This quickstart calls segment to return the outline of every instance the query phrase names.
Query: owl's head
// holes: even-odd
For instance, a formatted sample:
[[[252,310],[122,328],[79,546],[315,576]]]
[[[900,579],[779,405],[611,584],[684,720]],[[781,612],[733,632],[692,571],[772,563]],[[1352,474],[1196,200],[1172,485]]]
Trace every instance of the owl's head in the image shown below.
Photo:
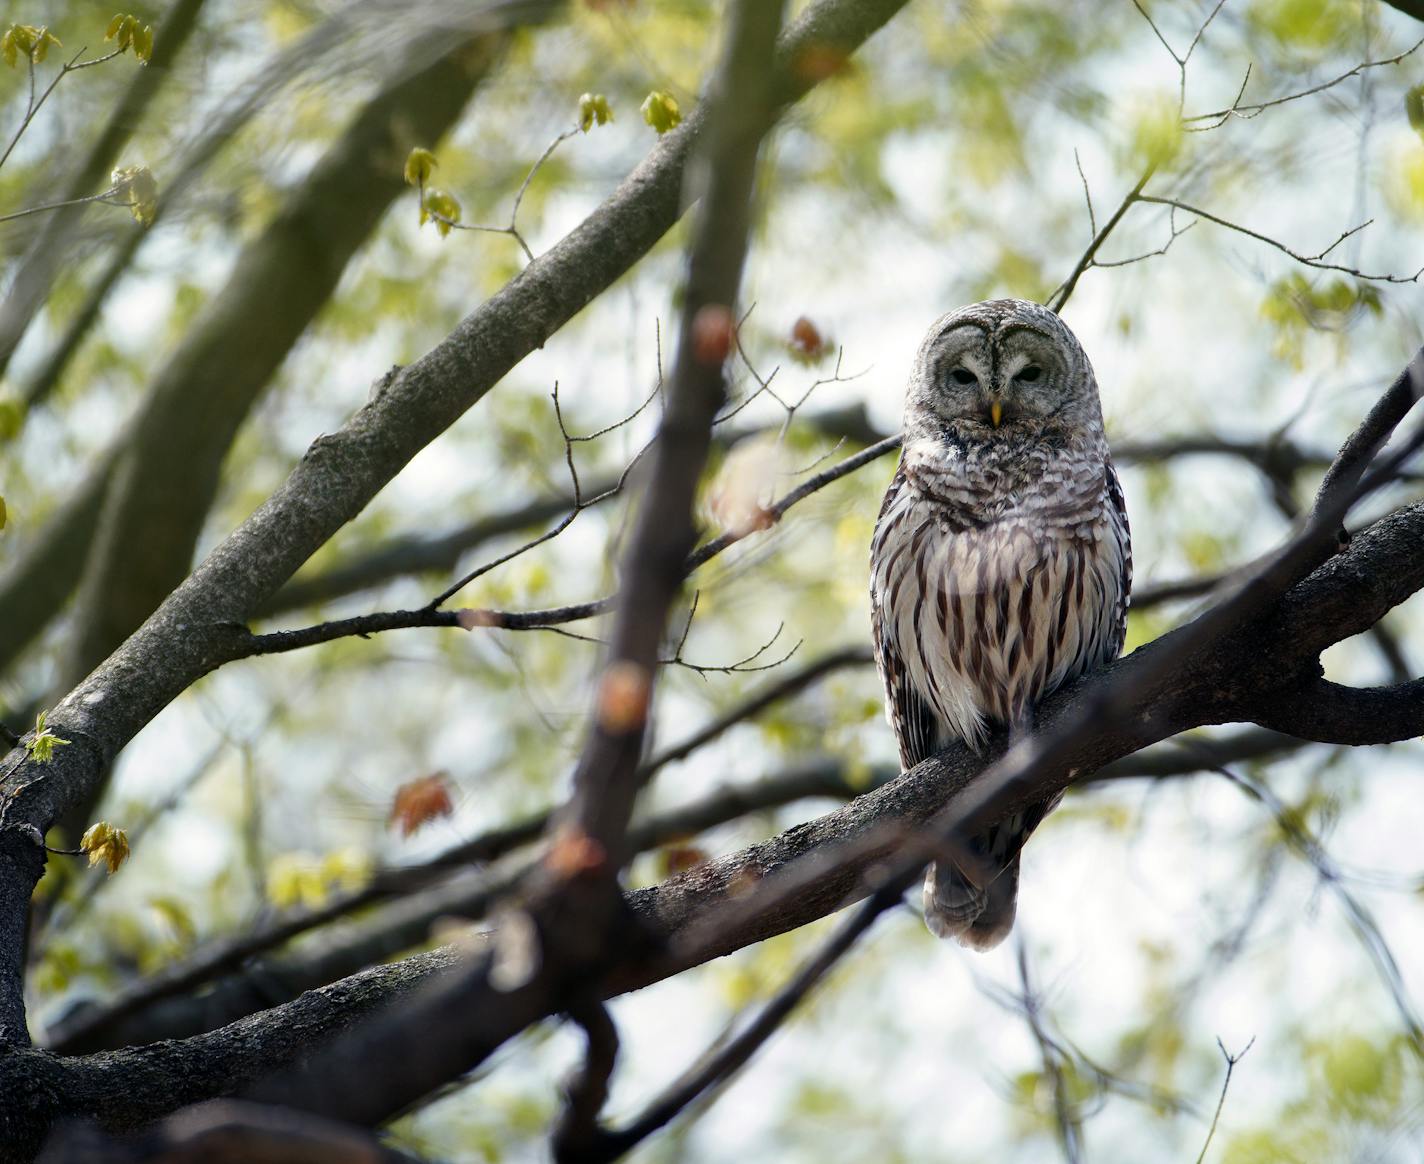
[[[946,314],[932,326],[919,350],[905,401],[906,440],[945,439],[968,446],[1044,443],[1068,445],[1100,440],[1103,430],[1098,392],[1091,365],[1079,342],[1057,314],[1038,304],[1006,298],[973,304]]]

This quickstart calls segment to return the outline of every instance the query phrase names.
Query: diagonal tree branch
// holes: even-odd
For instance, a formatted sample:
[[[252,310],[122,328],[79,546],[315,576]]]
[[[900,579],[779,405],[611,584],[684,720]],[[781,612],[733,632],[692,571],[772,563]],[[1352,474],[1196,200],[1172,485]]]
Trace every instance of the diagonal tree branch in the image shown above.
[[[661,953],[629,946],[605,972],[603,994],[633,989],[764,938],[808,923],[869,892],[867,877],[969,787],[984,769],[985,759],[955,747],[830,814],[629,896],[630,908],[665,938]],[[1296,645],[1291,627],[1268,614],[1178,673],[1174,688],[1154,690],[1134,683],[1134,674],[1151,655],[1175,650],[1171,634],[1051,698],[1043,709],[1045,731],[1080,715],[1094,686],[1120,682],[1140,692],[1142,701],[1121,727],[1087,734],[1049,784],[1062,787],[1107,763],[1132,754],[1145,735],[1166,737],[1180,724],[1252,717],[1252,701],[1286,682],[1299,667],[1313,665],[1314,655]],[[385,990],[385,999],[405,997],[410,989],[438,978],[461,989],[469,967],[448,978],[454,963],[449,952],[423,955],[379,969],[242,1022],[243,1068],[231,1062],[225,1032],[122,1054],[123,1062],[146,1063],[150,1057],[200,1054],[208,1072],[177,1100],[211,1086],[213,1070],[230,1074],[259,1061],[267,1071],[284,1060],[271,1041],[319,1006],[329,1024],[343,1021],[328,1003],[358,983]],[[1289,590],[1284,601],[1303,610],[1313,594],[1328,595],[1339,583],[1338,572],[1371,571],[1374,554],[1402,539],[1424,546],[1424,513],[1416,506],[1385,518],[1329,563]],[[478,1028],[465,1043],[471,1054],[490,1048],[549,1009],[549,982],[538,976],[500,993],[498,1007],[476,1006]],[[1424,706],[1415,705],[1409,720],[1391,724],[1376,742],[1424,733]],[[64,1062],[71,1071],[86,1072],[88,1059],[52,1060],[28,1051],[18,1061],[30,1065]],[[1394,591],[1424,586],[1424,552],[1416,552],[1411,583],[1397,583]],[[1217,691],[1221,674],[1243,671],[1235,690]],[[123,1117],[137,1122],[159,1113],[147,1107]],[[748,909],[747,886],[758,886]],[[301,1027],[309,1044],[316,1028]],[[0,1061],[20,1070],[13,1055]]]
[[[21,977],[25,905],[42,868],[36,840],[60,814],[87,800],[120,747],[189,684],[224,661],[242,637],[234,633],[298,566],[361,508],[406,462],[487,392],[500,377],[645,253],[679,216],[682,173],[702,118],[695,110],[585,223],[465,320],[440,346],[398,374],[337,433],[319,439],[278,492],[231,535],[125,644],[53,710],[49,721],[76,745],[63,749],[44,767],[32,763],[24,748],[13,749],[0,764],[0,923],[5,940],[0,955],[0,1027],[11,1040],[24,1041]],[[847,55],[897,11],[904,0],[821,0],[802,14],[779,42],[775,78],[778,102],[793,102],[826,74],[805,68],[807,56]]]

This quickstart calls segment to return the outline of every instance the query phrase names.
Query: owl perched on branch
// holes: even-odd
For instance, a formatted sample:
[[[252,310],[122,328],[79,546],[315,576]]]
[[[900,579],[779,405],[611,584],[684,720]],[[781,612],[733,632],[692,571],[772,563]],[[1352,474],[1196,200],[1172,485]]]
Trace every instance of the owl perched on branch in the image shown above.
[[[1035,704],[1060,685],[1116,657],[1123,643],[1131,577],[1130,537],[1124,498],[1110,458],[1094,374],[1081,345],[1054,312],[1022,300],[994,300],[960,308],[934,323],[918,352],[906,397],[902,459],[884,499],[870,549],[873,640],[902,764],[907,770],[954,740],[980,751],[994,730],[1028,730]],[[1050,800],[1013,816],[979,839],[983,852],[1000,872],[982,885],[945,862],[930,865],[924,889],[926,922],[934,933],[983,950],[1000,942],[1013,925],[1022,842],[1055,803]]]

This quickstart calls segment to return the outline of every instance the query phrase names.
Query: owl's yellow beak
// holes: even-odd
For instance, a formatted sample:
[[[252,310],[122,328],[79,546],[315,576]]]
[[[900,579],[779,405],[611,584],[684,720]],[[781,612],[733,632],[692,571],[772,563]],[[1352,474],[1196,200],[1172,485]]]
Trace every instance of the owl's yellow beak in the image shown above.
[[[1003,407],[1002,402],[996,400],[991,402],[989,411],[992,424],[995,428],[999,427],[1001,423],[1003,411]]]

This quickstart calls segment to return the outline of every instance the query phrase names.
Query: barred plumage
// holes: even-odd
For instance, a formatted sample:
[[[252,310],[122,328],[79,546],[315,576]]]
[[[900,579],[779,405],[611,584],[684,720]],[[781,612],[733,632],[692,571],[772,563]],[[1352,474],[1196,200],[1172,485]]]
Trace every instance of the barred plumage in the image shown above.
[[[980,750],[995,728],[1026,730],[1035,704],[1059,685],[1115,657],[1122,648],[1131,576],[1130,540],[1123,496],[1108,454],[1094,374],[1083,349],[1055,313],[1026,301],[999,299],[953,311],[934,324],[919,351],[907,396],[903,456],[885,497],[871,547],[872,630],[902,765],[908,769],[954,739]],[[1020,847],[1053,803],[1017,815],[981,840],[984,850],[1003,871],[989,885],[974,885],[957,868],[931,865],[925,885],[926,920],[934,932],[983,949],[1000,942],[1013,924]]]

